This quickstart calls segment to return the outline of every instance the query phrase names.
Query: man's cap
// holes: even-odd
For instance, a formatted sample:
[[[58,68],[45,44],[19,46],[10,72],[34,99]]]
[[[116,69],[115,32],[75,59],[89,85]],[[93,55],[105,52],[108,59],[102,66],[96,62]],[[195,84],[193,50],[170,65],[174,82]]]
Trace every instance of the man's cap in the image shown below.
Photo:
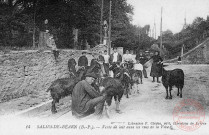
[[[96,79],[97,77],[97,75],[93,72],[87,72],[85,76],[86,77],[92,77]]]

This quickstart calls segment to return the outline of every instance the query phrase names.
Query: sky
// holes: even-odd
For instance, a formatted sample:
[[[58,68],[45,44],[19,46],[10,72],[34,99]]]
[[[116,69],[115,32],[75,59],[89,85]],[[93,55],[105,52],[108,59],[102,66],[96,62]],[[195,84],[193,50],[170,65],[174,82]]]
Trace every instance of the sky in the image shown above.
[[[184,19],[186,15],[186,20],[187,24],[191,24],[196,17],[203,17],[205,20],[209,14],[209,0],[128,0],[126,1],[134,7],[134,12],[132,24],[141,26],[142,27],[147,24],[149,24],[153,29],[154,24],[154,20],[156,24],[157,37],[159,35],[160,31],[160,21],[161,7],[163,7],[162,14],[162,30],[164,31],[168,29],[172,31],[174,33],[176,33],[182,30],[184,23]]]

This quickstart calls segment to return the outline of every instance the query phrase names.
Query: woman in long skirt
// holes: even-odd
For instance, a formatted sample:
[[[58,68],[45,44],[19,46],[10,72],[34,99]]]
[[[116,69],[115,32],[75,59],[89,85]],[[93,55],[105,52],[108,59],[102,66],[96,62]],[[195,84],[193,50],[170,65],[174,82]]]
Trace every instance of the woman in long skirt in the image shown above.
[[[160,56],[158,51],[156,51],[154,56],[152,56],[153,62],[152,64],[150,76],[153,77],[153,81],[151,82],[155,82],[155,76],[157,78],[157,82],[160,83],[159,78],[160,77],[162,76],[162,69],[161,62],[163,61],[161,57]]]

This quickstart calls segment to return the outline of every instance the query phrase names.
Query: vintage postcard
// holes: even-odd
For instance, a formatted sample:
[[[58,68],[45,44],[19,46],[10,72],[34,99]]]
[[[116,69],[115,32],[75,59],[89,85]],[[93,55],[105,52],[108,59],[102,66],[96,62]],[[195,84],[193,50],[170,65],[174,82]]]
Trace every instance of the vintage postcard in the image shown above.
[[[187,135],[195,134],[203,135],[208,134],[209,112],[209,0],[203,0],[52,0],[0,0],[0,135],[56,135],[60,134],[65,135],[79,134],[88,135],[104,135],[108,134],[117,135],[134,135],[143,134],[147,135],[172,134]]]

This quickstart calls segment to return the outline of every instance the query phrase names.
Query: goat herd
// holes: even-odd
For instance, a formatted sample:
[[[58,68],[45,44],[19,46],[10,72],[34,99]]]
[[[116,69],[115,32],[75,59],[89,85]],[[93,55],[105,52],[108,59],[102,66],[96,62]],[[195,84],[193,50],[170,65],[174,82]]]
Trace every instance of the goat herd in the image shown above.
[[[136,72],[133,70],[133,66],[129,63],[122,64],[120,65],[116,64],[116,63],[109,66],[108,65],[108,70],[113,72],[114,76],[110,77],[105,73],[104,68],[104,64],[97,61],[92,64],[91,66],[85,67],[79,67],[78,71],[76,73],[76,67],[75,69],[76,64],[75,59],[71,58],[68,62],[68,65],[70,76],[71,77],[58,79],[52,82],[51,86],[47,89],[47,92],[51,91],[50,92],[51,96],[53,100],[51,109],[52,113],[56,113],[57,112],[56,107],[56,103],[60,103],[59,102],[60,99],[69,95],[71,95],[75,85],[80,81],[84,79],[85,79],[85,74],[89,72],[93,72],[97,74],[98,76],[97,80],[92,85],[95,89],[102,93],[105,92],[107,93],[106,102],[106,110],[108,109],[111,104],[113,96],[116,104],[116,112],[120,112],[120,106],[119,106],[121,99],[124,94],[128,98],[129,98],[130,90],[132,86],[136,83],[139,84],[139,83],[143,83],[142,78],[142,72]],[[180,96],[181,99],[182,97],[182,91],[184,84],[184,73],[182,69],[166,70],[164,68],[165,64],[164,66],[161,62],[162,72],[162,83],[166,90],[166,99],[172,99],[171,90],[172,90],[172,86],[176,86],[178,88],[178,92],[177,96],[181,95]],[[101,92],[101,88],[103,89]]]

